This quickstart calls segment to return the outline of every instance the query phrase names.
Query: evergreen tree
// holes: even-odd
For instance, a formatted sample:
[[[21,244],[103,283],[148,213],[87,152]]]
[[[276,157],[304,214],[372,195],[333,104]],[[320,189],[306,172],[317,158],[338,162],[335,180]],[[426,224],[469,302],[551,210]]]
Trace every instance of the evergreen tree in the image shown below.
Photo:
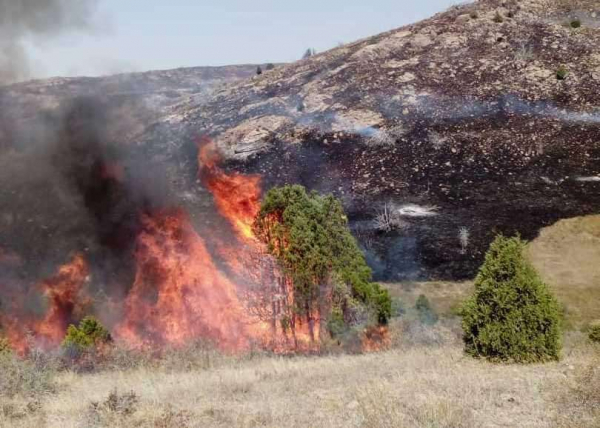
[[[263,72],[261,66],[258,66],[257,69],[256,73],[257,75],[261,75]]]
[[[475,282],[475,291],[462,308],[464,339],[467,353],[496,360],[520,362],[535,362],[559,359],[560,347],[560,309],[558,303],[536,272],[523,255],[525,244],[519,237],[509,238],[498,236],[489,249]]]
[[[68,328],[65,338],[63,342],[63,346],[68,347],[73,347],[82,350],[88,349],[101,344],[106,343],[111,341],[111,337],[109,333],[96,318],[89,316],[83,319],[79,324],[79,326],[71,325]]]
[[[385,324],[391,316],[391,300],[387,291],[371,281],[371,272],[354,238],[348,228],[348,223],[341,202],[331,195],[321,196],[314,192],[309,193],[300,185],[272,188],[266,195],[255,223],[255,232],[260,239],[267,244],[269,252],[275,257],[283,272],[293,285],[295,313],[307,319],[309,323],[317,316],[325,320],[335,313],[335,329],[339,331],[339,324],[342,319],[346,325],[352,323],[354,312],[358,306],[372,313],[376,321]],[[321,313],[323,307],[330,307],[328,315]],[[326,294],[331,301],[323,305]]]

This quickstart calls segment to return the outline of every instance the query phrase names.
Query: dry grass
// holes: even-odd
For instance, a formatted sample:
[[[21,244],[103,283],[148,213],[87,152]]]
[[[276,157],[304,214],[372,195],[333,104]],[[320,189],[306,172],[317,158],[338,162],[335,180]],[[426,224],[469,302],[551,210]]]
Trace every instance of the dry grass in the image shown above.
[[[407,307],[414,307],[414,306],[419,295],[423,294],[429,299],[435,312],[443,316],[450,316],[457,306],[469,296],[473,289],[473,281],[460,282],[440,281],[432,281],[430,282],[421,282],[395,283],[385,284],[393,297],[399,298],[402,303]]]
[[[142,367],[83,374],[62,371],[56,378],[57,392],[51,396],[42,396],[36,401],[20,397],[2,401],[0,427],[50,427],[73,428],[113,427],[117,428],[150,427],[273,427],[456,428],[511,427],[548,428],[556,426],[564,406],[572,406],[564,397],[574,397],[572,388],[580,384],[580,374],[589,369],[595,349],[580,345],[568,352],[563,362],[543,365],[494,365],[464,356],[459,341],[443,340],[429,346],[400,344],[401,348],[375,354],[353,356],[303,357],[260,356],[252,358],[224,358],[222,362],[207,368]],[[593,412],[587,407],[577,413],[583,420],[592,420]],[[441,331],[441,336],[450,337],[451,333]]]
[[[543,229],[538,237],[529,245],[528,256],[545,281],[550,285],[560,301],[564,304],[567,311],[568,321],[575,327],[583,327],[592,321],[600,318],[600,251],[600,216],[589,216],[560,221],[550,227]]]
[[[463,354],[458,320],[451,316],[453,309],[472,291],[472,283],[430,282],[388,285],[392,294],[402,299],[406,307],[413,307],[419,294],[425,294],[442,320],[434,326],[424,325],[407,316],[393,322],[391,338],[395,349],[375,354],[292,357],[253,354],[242,357],[224,356],[202,344],[183,351],[165,353],[159,361],[152,356],[116,350],[109,360],[97,366],[89,373],[58,371],[39,356],[32,363],[6,359],[0,361],[0,427],[30,428],[93,428],[98,427],[131,428],[137,427],[168,428],[254,427],[467,428],[525,427],[530,428],[600,428],[600,347],[593,345],[582,332],[568,334],[561,362],[541,365],[497,365],[473,359]],[[600,216],[558,222],[544,231],[529,247],[529,257],[568,309],[572,323],[583,325],[600,316],[600,273],[597,263],[600,257]]]

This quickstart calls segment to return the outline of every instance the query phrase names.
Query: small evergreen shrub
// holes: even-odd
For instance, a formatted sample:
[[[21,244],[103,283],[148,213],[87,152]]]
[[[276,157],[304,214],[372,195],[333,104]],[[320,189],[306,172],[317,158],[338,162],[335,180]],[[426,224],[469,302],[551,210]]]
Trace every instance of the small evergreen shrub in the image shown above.
[[[503,23],[504,21],[504,19],[500,13],[501,12],[496,12],[495,16],[494,17],[493,21],[497,23]]]
[[[391,298],[387,290],[372,281],[372,272],[348,226],[348,220],[340,200],[331,195],[324,196],[314,192],[307,192],[304,187],[296,185],[271,188],[266,195],[254,223],[254,231],[257,237],[267,245],[267,250],[275,260],[291,286],[293,304],[282,304],[281,311],[287,321],[283,331],[289,327],[294,337],[295,326],[301,322],[308,322],[311,341],[315,338],[311,323],[316,317],[329,320],[325,325],[333,337],[339,336],[340,332],[360,324],[387,324],[391,316]]]
[[[470,16],[471,19],[478,19],[479,17],[478,12],[476,11],[472,11],[469,16]]]
[[[580,28],[582,25],[582,24],[581,20],[577,19],[575,19],[570,22],[570,27],[574,29]]]
[[[509,238],[498,236],[489,249],[475,282],[475,293],[467,300],[461,310],[465,347],[466,352],[472,356],[488,358],[494,360],[526,363],[553,360],[558,360],[561,347],[560,332],[561,310],[558,303],[536,272],[522,254],[526,244],[519,237]]]
[[[565,66],[560,66],[556,73],[557,80],[565,80],[568,75],[568,71]]]
[[[92,348],[96,346],[110,342],[111,338],[109,333],[96,318],[89,316],[81,321],[78,327],[74,325],[69,325],[63,344],[64,348],[71,348],[79,350],[84,350]]]
[[[274,64],[270,63],[266,65],[266,69],[267,71],[272,70],[275,68]]]
[[[256,72],[257,75],[262,75],[263,71],[261,67],[259,66],[258,65]]]
[[[432,325],[438,321],[438,317],[431,305],[430,301],[425,295],[421,294],[418,298],[415,305],[415,309],[417,312],[419,319],[423,324]]]
[[[589,328],[588,333],[589,337],[593,342],[600,343],[600,320],[592,323]]]

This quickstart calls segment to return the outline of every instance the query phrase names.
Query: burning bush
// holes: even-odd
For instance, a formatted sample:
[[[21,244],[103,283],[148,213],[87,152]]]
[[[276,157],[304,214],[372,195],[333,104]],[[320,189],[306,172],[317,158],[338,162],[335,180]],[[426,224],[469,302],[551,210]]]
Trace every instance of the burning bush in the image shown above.
[[[71,347],[80,350],[84,350],[107,343],[111,340],[110,334],[95,317],[88,316],[81,321],[78,327],[74,325],[69,325],[63,344],[64,347]]]
[[[391,300],[387,291],[371,281],[371,271],[348,228],[346,216],[339,200],[331,196],[321,196],[314,192],[308,194],[302,186],[295,185],[271,189],[266,195],[254,226],[256,234],[268,247],[269,253],[274,256],[292,290],[292,301],[288,305],[289,316],[285,319],[293,333],[296,323],[306,320],[313,341],[315,331],[314,326],[322,320],[329,320],[330,333],[338,335],[342,327],[373,321],[380,324],[386,324],[391,315]]]
[[[497,360],[521,362],[535,362],[559,359],[560,345],[560,306],[531,265],[526,261],[523,255],[525,244],[519,237],[509,238],[499,236],[492,244],[476,279],[474,293],[462,308],[464,339],[467,352],[474,356],[482,356]]]

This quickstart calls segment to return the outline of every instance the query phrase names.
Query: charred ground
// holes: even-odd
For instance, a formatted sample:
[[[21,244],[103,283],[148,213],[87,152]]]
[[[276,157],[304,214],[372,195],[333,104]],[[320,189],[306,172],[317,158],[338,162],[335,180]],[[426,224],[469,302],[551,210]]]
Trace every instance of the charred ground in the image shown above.
[[[148,182],[155,176],[166,175],[167,193],[208,227],[219,225],[208,213],[214,209],[210,195],[196,179],[196,139],[206,133],[215,138],[230,171],[262,174],[264,190],[275,184],[299,183],[341,198],[379,279],[426,278],[463,278],[473,276],[493,235],[499,232],[533,238],[541,228],[563,218],[597,212],[600,206],[600,119],[597,86],[600,82],[600,11],[594,2],[535,0],[511,1],[487,0],[454,8],[419,23],[350,44],[252,77],[255,67],[230,72],[247,79],[215,90],[212,94],[195,95],[185,71],[169,72],[154,80],[152,74],[136,76],[146,85],[154,84],[151,98],[133,82],[135,77],[122,76],[95,83],[60,81],[35,82],[3,88],[3,124],[0,146],[29,145],[47,134],[31,123],[43,123],[61,97],[72,95],[73,84],[85,92],[93,85],[106,89],[118,81],[130,81],[110,96],[108,140],[123,148],[147,170]],[[389,232],[378,231],[372,220],[386,205],[402,211],[402,228]],[[43,199],[35,202],[42,212],[63,212],[65,205],[53,206]],[[459,239],[461,227],[468,231],[468,247],[464,252]],[[15,207],[2,209],[4,218],[14,217]],[[406,206],[424,210],[432,215],[406,212]],[[563,81],[556,77],[561,66],[569,72]],[[41,113],[31,105],[37,99],[46,107]],[[569,24],[576,17],[583,27],[574,30]],[[21,194],[37,185],[26,180]],[[36,119],[14,130],[24,117]]]

